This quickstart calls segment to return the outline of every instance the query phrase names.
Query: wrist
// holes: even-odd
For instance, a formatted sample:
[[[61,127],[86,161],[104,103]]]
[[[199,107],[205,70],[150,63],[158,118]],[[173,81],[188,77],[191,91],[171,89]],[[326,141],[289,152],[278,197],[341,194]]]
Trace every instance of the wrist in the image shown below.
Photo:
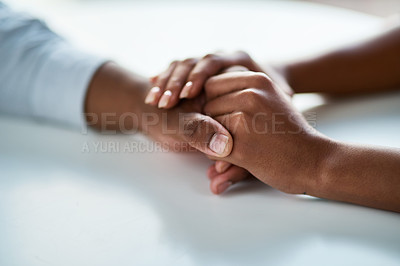
[[[287,77],[287,73],[286,66],[277,64],[275,65],[264,65],[263,68],[263,72],[264,72],[278,85],[281,90],[291,97],[294,95],[294,91],[290,85],[288,80]]]
[[[143,78],[135,75],[131,73],[114,63],[109,62],[101,66],[93,77],[87,92],[85,107],[86,118],[89,125],[101,130],[115,130],[120,131],[138,129],[145,93],[149,86],[147,81]]]
[[[339,143],[324,136],[317,136],[313,146],[312,153],[314,154],[311,156],[313,159],[310,169],[313,171],[309,171],[305,177],[305,194],[318,197],[324,197],[325,194],[327,194],[329,189],[331,189],[329,185],[329,177],[328,173],[331,166],[335,161],[337,151],[340,147]]]

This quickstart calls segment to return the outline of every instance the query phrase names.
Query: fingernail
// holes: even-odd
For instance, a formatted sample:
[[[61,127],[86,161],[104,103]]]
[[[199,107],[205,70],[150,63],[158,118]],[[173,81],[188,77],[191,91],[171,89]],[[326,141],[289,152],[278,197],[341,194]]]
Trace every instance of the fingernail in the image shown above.
[[[230,163],[223,161],[217,161],[215,164],[215,168],[218,173],[224,173],[231,165]]]
[[[145,103],[148,104],[154,102],[156,98],[156,96],[160,90],[160,88],[158,87],[153,87],[150,91],[145,99]]]
[[[188,82],[187,82],[181,92],[179,97],[182,99],[183,98],[187,98],[189,95],[191,89],[193,85],[194,84],[190,81]]]
[[[169,102],[170,98],[172,94],[173,93],[169,90],[165,91],[160,100],[158,106],[159,108],[163,108],[167,106]]]
[[[219,185],[218,184],[217,190],[219,194],[222,193],[232,185],[232,182],[231,181],[228,181],[224,182]]]
[[[213,151],[218,154],[223,154],[227,145],[229,138],[225,135],[217,133],[215,133],[211,139],[209,146],[209,148]]]

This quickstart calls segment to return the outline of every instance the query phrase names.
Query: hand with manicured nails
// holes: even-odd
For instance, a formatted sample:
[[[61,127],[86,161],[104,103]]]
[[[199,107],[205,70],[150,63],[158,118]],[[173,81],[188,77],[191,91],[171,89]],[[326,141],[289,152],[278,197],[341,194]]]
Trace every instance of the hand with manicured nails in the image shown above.
[[[95,74],[88,89],[85,106],[88,125],[92,126],[101,130],[117,130],[121,131],[137,129],[177,151],[181,148],[187,149],[189,145],[210,156],[221,157],[229,155],[233,145],[233,140],[227,129],[214,119],[201,113],[205,98],[199,97],[193,100],[188,100],[177,107],[169,110],[159,109],[144,103],[144,97],[150,85],[147,80],[128,71],[112,63],[106,63]],[[114,114],[106,119],[101,119],[105,114]]]
[[[207,79],[222,72],[226,68],[237,65],[242,66],[252,71],[262,71],[261,67],[257,65],[247,53],[241,51],[231,54],[209,54],[200,59],[196,58],[191,58],[181,61],[175,61],[171,63],[167,70],[151,79],[151,82],[155,85],[148,94],[145,100],[145,103],[167,109],[176,106],[180,99],[187,98],[191,99],[197,97],[201,92]]]
[[[208,174],[212,181],[211,188],[214,193],[219,193],[227,188],[231,184],[241,180],[249,175],[244,169],[248,171],[263,182],[282,191],[290,193],[303,193],[307,191],[308,184],[313,181],[308,179],[318,171],[319,161],[322,160],[325,146],[331,142],[311,128],[301,114],[292,107],[289,96],[282,91],[266,74],[250,72],[231,72],[212,77],[205,83],[207,102],[203,111],[218,121],[228,129],[233,136],[235,143],[231,154],[225,158],[220,159],[233,165],[221,174],[216,171],[217,167],[227,167],[217,165],[210,167]]]
[[[140,130],[154,139],[162,143],[167,144],[174,149],[173,151],[187,150],[188,145],[209,156],[218,157],[224,157],[230,154],[233,146],[233,140],[228,130],[224,128],[221,124],[214,119],[201,113],[204,102],[203,97],[199,97],[195,99],[186,101],[177,107],[169,110],[163,110],[157,109],[151,106],[143,106],[142,109],[145,112],[149,112],[158,122],[151,120],[147,122],[142,120],[140,123]]]
[[[205,82],[212,76],[220,73],[236,71],[264,71],[278,83],[280,84],[280,88],[287,94],[293,96],[293,91],[287,83],[284,77],[276,68],[266,65],[262,68],[246,53],[241,51],[231,54],[210,54],[205,56],[201,59],[191,58],[181,61],[176,61],[172,62],[166,71],[152,78],[151,81],[154,85],[147,95],[145,102],[150,105],[156,106],[167,109],[173,107],[183,98],[194,98],[200,94],[204,87]],[[226,184],[233,184],[251,175],[248,172],[235,166],[230,170],[231,164],[221,161],[217,161],[211,168],[209,172],[209,177],[211,181],[210,187],[213,193],[218,194],[222,193],[229,186]],[[229,168],[229,172],[225,173]]]

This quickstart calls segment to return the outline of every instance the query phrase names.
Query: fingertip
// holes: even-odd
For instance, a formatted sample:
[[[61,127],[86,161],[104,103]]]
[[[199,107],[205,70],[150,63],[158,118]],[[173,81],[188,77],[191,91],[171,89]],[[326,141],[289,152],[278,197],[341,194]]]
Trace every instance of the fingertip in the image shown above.
[[[233,145],[233,140],[229,132],[220,133],[222,132],[216,132],[212,137],[209,144],[209,148],[215,156],[221,158],[226,157],[231,153]]]
[[[166,90],[162,95],[160,99],[159,100],[158,104],[158,108],[167,108],[167,107],[169,104],[171,99],[172,93],[170,90]]]
[[[232,181],[228,180],[225,179],[225,177],[219,176],[219,178],[215,178],[211,180],[210,187],[211,192],[217,195],[221,194],[227,190],[233,183]]]
[[[196,98],[201,92],[203,88],[204,82],[202,82],[198,80],[194,81],[192,81],[191,87],[186,98],[191,99]]]
[[[215,164],[213,164],[209,166],[207,170],[207,175],[210,180],[212,177],[213,172],[214,174]]]
[[[233,143],[232,137],[228,131],[216,120],[208,116],[202,114],[196,113],[188,113],[182,121],[183,122],[182,127],[184,130],[182,132],[184,140],[188,142],[189,145],[195,148],[201,152],[215,159],[228,156],[231,152]]]
[[[179,101],[180,101],[179,96],[179,92],[177,91],[173,91],[171,96],[170,101],[166,108],[168,109],[171,108],[176,107],[174,106],[178,105]]]
[[[221,194],[227,190],[233,183],[230,181],[225,181],[227,182],[220,183],[217,187],[217,193],[220,194]]]
[[[210,189],[213,194],[217,195],[219,194],[218,187],[218,183],[215,182],[215,178],[214,180],[211,180],[210,183]]]
[[[155,86],[149,91],[145,99],[145,103],[151,105],[156,105],[157,102],[160,96],[161,88],[157,86]]]
[[[215,169],[217,173],[223,173],[228,170],[228,168],[232,165],[228,162],[222,161],[216,161],[215,165]]]
[[[207,175],[210,180],[211,180],[220,174],[216,171],[215,164],[211,165],[207,170]]]
[[[181,99],[188,98],[190,94],[191,90],[193,87],[193,83],[192,81],[188,81],[185,85],[180,93],[179,98]]]
[[[210,184],[210,189],[213,194],[218,195],[219,194],[216,188],[214,189],[215,188],[211,185]]]
[[[211,179],[210,180],[210,190],[215,194],[220,194],[224,192],[230,187],[234,184],[235,184],[249,177],[249,173],[244,169],[234,165],[232,165],[226,172],[222,173],[223,174],[218,173]]]

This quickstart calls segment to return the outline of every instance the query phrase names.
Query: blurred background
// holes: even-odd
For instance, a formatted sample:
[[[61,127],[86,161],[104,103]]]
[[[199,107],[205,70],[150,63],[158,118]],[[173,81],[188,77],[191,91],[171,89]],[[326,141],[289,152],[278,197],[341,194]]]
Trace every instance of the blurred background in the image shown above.
[[[400,1],[396,0],[302,0],[308,2],[312,2],[324,4],[341,7],[363,12],[374,15],[381,16],[388,16],[394,13],[400,11]]]
[[[184,1],[172,0],[57,0],[4,0],[7,4],[42,18],[57,32],[82,48],[99,55],[116,60],[132,70],[145,75],[153,75],[163,70],[171,60],[202,55],[220,50],[228,51],[237,50],[246,50],[257,60],[273,62],[292,60],[322,52],[339,45],[365,38],[381,30],[384,24],[400,22],[396,14],[400,11],[400,0],[286,0],[212,1],[188,0]]]
[[[324,4],[334,6],[346,8],[374,15],[381,16],[387,16],[400,11],[400,0],[296,0],[298,1],[311,2]],[[131,2],[162,2],[162,0],[111,0],[48,0],[12,0],[13,3],[17,2],[20,3],[31,3],[33,2],[39,4],[53,4],[59,2],[73,2],[71,1],[80,2],[116,2],[120,1]],[[196,1],[201,2],[198,0],[187,0],[182,2],[187,2],[191,1],[196,2]],[[272,1],[270,0],[263,0],[266,1]],[[234,0],[239,1],[241,0]]]
[[[315,55],[343,45],[368,38],[389,25],[399,23],[400,0],[223,0],[58,0],[2,0],[11,6],[45,20],[50,27],[83,50],[114,60],[137,73],[148,76],[157,74],[165,69],[172,60],[200,56],[217,51],[225,51],[244,50],[251,54],[257,61],[270,63],[290,61]]]

